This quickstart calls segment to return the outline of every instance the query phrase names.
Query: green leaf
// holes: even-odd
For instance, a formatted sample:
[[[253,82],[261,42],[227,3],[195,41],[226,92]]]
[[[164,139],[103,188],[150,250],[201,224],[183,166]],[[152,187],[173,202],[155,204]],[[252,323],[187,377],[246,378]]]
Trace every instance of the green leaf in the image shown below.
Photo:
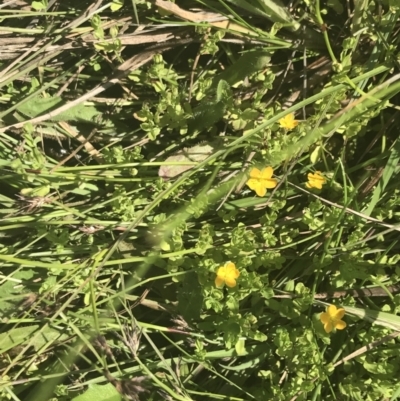
[[[106,385],[89,384],[88,388],[86,392],[72,399],[72,401],[122,401],[122,397],[111,383],[109,383]]]
[[[37,96],[17,107],[17,111],[30,118],[34,118],[52,111],[66,103],[61,97],[55,97],[45,98]],[[77,105],[51,118],[50,121],[75,121],[95,123],[97,118],[101,118],[101,113],[93,106]],[[16,115],[19,120],[23,120],[23,117]]]
[[[111,11],[117,11],[122,8],[124,4],[124,0],[113,0],[110,7]]]
[[[271,299],[275,295],[273,289],[269,287],[264,287],[260,292],[263,298],[267,299]]]
[[[389,0],[389,4],[391,9],[395,11],[398,10],[400,10],[400,5],[398,1],[399,0]]]
[[[179,288],[178,295],[178,308],[184,319],[189,321],[196,320],[200,318],[200,314],[203,303],[203,299],[202,288],[195,273],[191,273],[186,275],[181,287]]]
[[[297,22],[292,17],[285,6],[278,0],[248,0],[228,0],[229,2],[254,14],[262,16],[270,20],[275,23],[282,23],[291,27],[294,31],[300,28],[301,25]]]
[[[261,331],[256,331],[252,336],[253,339],[257,341],[263,342],[267,340],[268,338],[265,334],[260,332]]]
[[[284,24],[293,25],[293,30],[296,30],[300,28],[300,24],[293,19],[286,6],[279,0],[259,0],[258,2],[262,7],[264,11],[273,22],[279,22]]]
[[[245,130],[254,128],[255,124],[253,123],[256,121],[260,114],[258,111],[249,108],[240,113],[237,119],[232,122],[232,125],[235,130]]]
[[[354,3],[354,10],[352,24],[352,34],[354,35],[358,30],[362,28],[363,16],[366,11],[367,10],[369,1],[367,0],[359,0]]]
[[[24,280],[30,280],[35,274],[33,270],[29,269],[16,271],[12,274],[12,278],[14,281],[10,280],[6,280],[0,287],[0,317],[4,317],[8,310],[15,309],[15,303],[7,301],[7,297],[9,299],[11,296],[16,294],[21,295],[21,293],[27,293],[30,291],[24,287],[18,286],[20,287],[16,288],[16,280],[24,284]],[[9,274],[9,271],[3,269],[2,274]]]
[[[160,177],[167,178],[172,178],[192,168],[199,162],[201,162],[208,158],[213,152],[214,148],[213,146],[205,143],[206,144],[199,144],[193,147],[180,151],[175,155],[169,157],[165,160],[170,165],[165,165],[160,167],[158,174]],[[173,164],[178,163],[180,164]]]
[[[220,85],[220,80],[226,81],[230,86],[234,85],[243,80],[247,77],[266,68],[270,60],[270,51],[252,51],[243,54],[238,60],[228,67],[222,72],[216,76],[213,80],[212,87],[216,87]]]
[[[25,196],[34,197],[44,197],[50,193],[50,187],[49,185],[45,185],[40,187],[34,188],[25,188],[20,191],[21,195]]]
[[[392,397],[390,400],[390,401],[394,401],[398,400],[398,399],[400,396],[400,386],[397,386],[396,392],[395,390]]]
[[[201,102],[193,111],[193,115],[191,119],[188,120],[188,131],[192,134],[196,134],[213,127],[213,125],[222,119],[226,109],[226,103],[223,101],[215,101],[204,98]]]
[[[90,191],[86,189],[82,188],[75,188],[69,192],[79,195],[81,195],[85,196],[90,194]]]
[[[170,245],[167,241],[163,240],[160,243],[160,249],[164,251],[165,252],[169,252],[171,250],[171,246]]]
[[[223,324],[223,336],[225,343],[226,348],[229,349],[233,347],[233,345],[237,343],[241,330],[241,328],[239,324],[231,321],[225,324]]]
[[[223,102],[231,96],[230,86],[229,85],[225,80],[221,79],[218,83],[217,87],[216,96],[216,101],[219,102]]]
[[[243,339],[239,339],[235,345],[235,350],[238,356],[241,356],[246,355],[245,340]]]
[[[39,325],[31,325],[33,326],[20,327],[14,328],[4,333],[0,333],[0,353],[5,352],[19,345],[24,343],[31,335],[33,333],[39,329]]]
[[[67,339],[71,336],[63,334],[54,328],[47,326],[39,333],[34,333],[39,330],[39,325],[33,325],[29,326],[13,328],[6,332],[0,334],[0,353],[6,352],[6,351],[15,347],[15,346],[28,343],[33,346],[36,352],[37,352],[44,346],[57,341],[59,342]]]
[[[33,346],[36,351],[38,351],[43,347],[54,342],[60,342],[65,340],[71,337],[69,334],[65,334],[54,328],[47,326],[38,334],[34,335],[33,339],[28,342]]]
[[[392,378],[395,373],[396,369],[395,369],[394,365],[386,361],[380,361],[380,363],[376,363],[375,361],[368,362],[367,360],[363,362],[363,367],[369,372],[373,374],[385,376],[388,378]]]
[[[365,215],[370,216],[378,202],[383,198],[383,194],[388,184],[390,179],[394,173],[400,160],[400,142],[398,139],[391,150],[390,156],[388,160],[382,175],[375,188],[373,194],[371,201],[368,206],[367,210],[363,212]]]
[[[41,1],[33,1],[32,4],[32,8],[37,11],[45,10],[47,8],[48,2],[47,0],[43,0]]]
[[[320,157],[321,150],[321,146],[316,146],[314,150],[312,152],[310,156],[310,160],[313,165],[315,165],[318,161]]]

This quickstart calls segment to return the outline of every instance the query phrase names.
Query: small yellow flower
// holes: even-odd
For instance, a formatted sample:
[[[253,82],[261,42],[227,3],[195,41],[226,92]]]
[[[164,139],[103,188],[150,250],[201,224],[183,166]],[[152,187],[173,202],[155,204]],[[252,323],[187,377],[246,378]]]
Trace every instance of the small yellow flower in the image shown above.
[[[276,187],[277,183],[276,179],[272,178],[273,172],[272,167],[266,167],[261,172],[258,168],[253,168],[250,172],[250,178],[246,183],[249,188],[255,191],[258,196],[262,197],[265,195],[267,187],[269,189]]]
[[[345,313],[345,309],[341,308],[337,309],[336,305],[330,305],[325,312],[321,313],[320,319],[324,326],[325,333],[330,333],[334,329],[342,330],[346,327],[346,323],[342,319]]]
[[[281,127],[285,129],[290,130],[294,129],[299,123],[299,121],[295,120],[294,117],[294,113],[289,113],[291,114],[288,114],[284,117],[279,120],[279,123]]]
[[[240,276],[240,272],[239,271],[236,267],[234,263],[230,262],[228,262],[223,266],[219,268],[217,272],[217,276],[215,280],[215,285],[218,287],[222,287],[225,283],[228,287],[232,288],[236,286],[236,279]]]
[[[306,187],[309,188],[313,188],[322,189],[322,186],[326,183],[326,179],[325,178],[320,171],[316,171],[315,173],[309,173],[307,177],[308,177],[308,182],[306,183]]]

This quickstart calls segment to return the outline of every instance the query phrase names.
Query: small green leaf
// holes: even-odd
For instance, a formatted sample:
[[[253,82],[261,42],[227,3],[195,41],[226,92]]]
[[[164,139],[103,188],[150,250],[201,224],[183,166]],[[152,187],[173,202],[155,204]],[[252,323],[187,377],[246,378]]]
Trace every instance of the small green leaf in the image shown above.
[[[169,243],[164,240],[162,240],[160,244],[160,249],[166,252],[170,251],[171,249],[171,247]]]
[[[33,1],[31,6],[32,6],[33,9],[37,11],[45,10],[47,8],[48,2],[47,0],[44,0],[40,1]]]
[[[50,193],[50,187],[49,185],[45,185],[40,187],[34,188],[25,188],[20,191],[21,195],[25,196],[36,197],[44,197]]]
[[[83,188],[76,188],[72,190],[69,192],[79,195],[89,195],[90,193],[90,191]]]
[[[231,93],[230,87],[228,83],[222,79],[218,82],[216,94],[216,101],[219,102],[225,101],[226,99],[230,97]]]
[[[113,0],[110,7],[111,11],[117,11],[122,8],[124,4],[124,0]]]
[[[239,339],[235,345],[235,349],[238,356],[242,356],[248,354],[246,353],[245,344],[245,340],[243,339]]]
[[[253,339],[257,341],[262,342],[266,341],[268,338],[265,334],[260,332],[261,331],[256,331],[258,332],[255,332],[252,336]]]
[[[264,287],[260,292],[263,298],[268,299],[269,299],[273,298],[274,294],[274,292],[272,288],[268,287]]]
[[[312,153],[311,152],[310,159],[311,163],[314,165],[318,162],[320,155],[321,150],[321,146],[316,146]]]

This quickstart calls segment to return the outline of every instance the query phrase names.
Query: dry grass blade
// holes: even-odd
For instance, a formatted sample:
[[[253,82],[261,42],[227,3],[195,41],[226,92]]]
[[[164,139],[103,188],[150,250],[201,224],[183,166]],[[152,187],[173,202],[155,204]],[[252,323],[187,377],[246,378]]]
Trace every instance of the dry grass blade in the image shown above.
[[[235,23],[230,21],[227,17],[217,13],[213,13],[201,11],[197,12],[192,12],[185,10],[181,8],[176,4],[169,1],[160,0],[156,0],[155,3],[156,5],[165,11],[169,12],[185,20],[193,22],[208,22],[212,26],[222,29],[227,29],[232,33],[241,36],[246,35],[255,36],[259,36],[251,30],[245,28]]]

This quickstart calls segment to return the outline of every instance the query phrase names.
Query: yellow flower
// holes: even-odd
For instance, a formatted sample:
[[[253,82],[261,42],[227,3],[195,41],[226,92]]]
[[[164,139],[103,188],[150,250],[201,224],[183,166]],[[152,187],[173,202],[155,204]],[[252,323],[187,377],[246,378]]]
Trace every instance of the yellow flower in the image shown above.
[[[277,183],[276,179],[272,178],[273,172],[272,167],[266,167],[261,172],[258,168],[253,168],[250,172],[250,178],[246,183],[249,188],[255,191],[258,196],[262,197],[265,195],[267,187],[269,189],[276,187]]]
[[[294,129],[299,123],[299,121],[295,120],[294,117],[294,113],[289,113],[291,114],[288,114],[284,117],[279,120],[279,123],[281,127],[285,129],[290,130]]]
[[[324,326],[324,330],[329,333],[334,329],[342,330],[346,327],[346,323],[342,319],[345,313],[345,309],[341,308],[337,309],[336,305],[330,305],[325,312],[321,313],[320,319]]]
[[[215,285],[218,287],[222,287],[225,283],[228,287],[232,288],[236,286],[236,279],[240,276],[240,272],[239,271],[236,267],[234,263],[230,262],[228,262],[223,266],[219,268],[217,272],[217,276],[215,280]]]
[[[306,187],[309,188],[313,188],[322,189],[322,186],[326,183],[326,179],[325,178],[320,171],[316,171],[315,173],[309,173],[307,177],[308,177],[308,182],[306,183]]]

